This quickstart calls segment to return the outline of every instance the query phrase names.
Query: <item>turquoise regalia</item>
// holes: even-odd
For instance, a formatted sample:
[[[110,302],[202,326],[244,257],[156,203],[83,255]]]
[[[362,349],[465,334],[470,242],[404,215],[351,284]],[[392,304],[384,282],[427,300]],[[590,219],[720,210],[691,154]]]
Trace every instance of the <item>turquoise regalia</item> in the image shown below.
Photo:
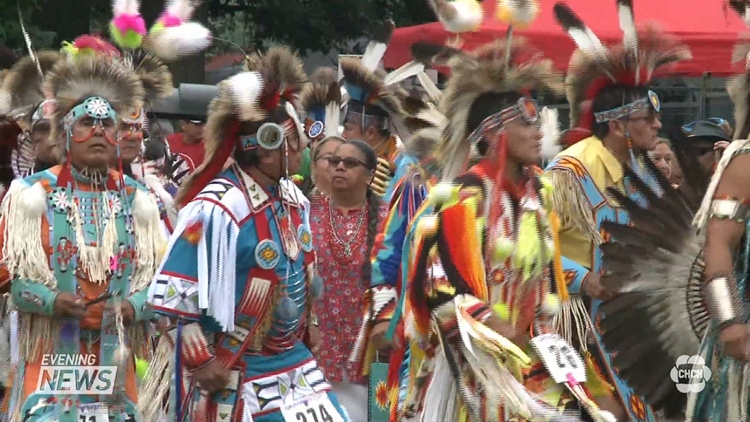
[[[188,375],[184,378],[178,370],[173,380],[171,420],[238,421],[284,421],[283,409],[300,400],[323,396],[328,402],[325,412],[333,412],[332,420],[342,421],[344,413],[331,391],[331,387],[303,340],[312,319],[312,301],[321,289],[321,279],[315,276],[312,238],[301,192],[290,182],[271,188],[261,186],[237,166],[232,166],[211,181],[181,212],[164,261],[148,294],[156,312],[179,320],[175,331],[182,331],[182,335],[172,336],[176,346],[175,360],[177,365],[189,366],[191,343],[183,337],[197,325],[215,351],[216,356],[232,369],[232,380],[226,390],[208,398],[201,397]]]
[[[157,205],[146,189],[130,178],[111,171],[96,183],[66,165],[55,167],[14,182],[3,204],[5,234],[3,238],[3,258],[11,277],[11,294],[18,311],[19,327],[16,348],[20,358],[11,390],[10,408],[14,415],[28,421],[79,421],[81,417],[97,421],[107,415],[116,422],[141,420],[136,409],[137,396],[132,358],[129,352],[124,360],[118,358],[118,348],[128,345],[141,359],[150,356],[149,325],[150,311],[146,305],[147,289],[159,261],[166,239],[161,231]],[[86,393],[66,395],[39,389],[29,395],[40,378],[44,356],[77,356],[96,355],[98,361],[87,365],[117,367],[113,391],[99,395]],[[82,319],[53,319],[55,298],[62,292],[83,296],[87,302],[106,294],[111,296],[106,302],[90,306]],[[124,331],[116,322],[116,315],[107,308],[127,300],[135,311],[134,325]],[[120,343],[119,334],[123,335],[126,343]]]
[[[563,269],[572,298],[573,306],[563,307],[563,313],[568,313],[565,326],[559,328],[570,340],[587,336],[594,342],[579,342],[581,347],[613,386],[631,420],[638,421],[654,421],[654,414],[641,397],[637,396],[618,375],[618,370],[612,364],[612,355],[603,347],[600,325],[604,316],[600,309],[602,300],[593,299],[587,307],[582,300],[583,288],[589,273],[602,271],[602,254],[598,245],[603,240],[607,240],[609,235],[600,228],[603,221],[610,221],[627,224],[629,220],[627,212],[616,204],[606,193],[606,187],[615,186],[634,200],[643,204],[644,198],[637,193],[629,180],[624,177],[620,165],[598,138],[592,136],[561,152],[545,169],[554,186],[553,205],[562,222],[560,237]],[[657,185],[652,177],[644,174],[644,181],[658,191]],[[630,167],[643,170],[643,165],[633,156]]]

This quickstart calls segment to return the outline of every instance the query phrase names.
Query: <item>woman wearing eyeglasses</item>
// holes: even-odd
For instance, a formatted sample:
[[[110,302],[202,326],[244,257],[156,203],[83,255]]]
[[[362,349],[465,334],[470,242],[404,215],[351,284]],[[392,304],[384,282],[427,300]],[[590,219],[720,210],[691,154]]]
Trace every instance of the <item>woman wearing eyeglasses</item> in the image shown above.
[[[372,190],[371,185],[377,164],[377,157],[371,147],[362,141],[355,140],[338,145],[327,159],[328,163],[329,196],[318,195],[312,199],[310,220],[317,257],[316,271],[323,277],[324,292],[316,310],[320,332],[325,341],[318,355],[319,363],[332,384],[340,402],[347,410],[352,421],[367,421],[368,393],[364,379],[349,360],[363,318],[361,299],[369,286],[370,270],[369,256],[374,243],[378,225],[386,216],[387,207]],[[332,141],[318,146],[317,151],[322,151],[327,146],[334,145]]]
[[[345,140],[337,136],[329,136],[318,143],[312,151],[311,158],[311,178],[314,185],[311,192],[310,197],[321,195],[329,195],[331,183],[329,173],[329,160],[335,151]]]

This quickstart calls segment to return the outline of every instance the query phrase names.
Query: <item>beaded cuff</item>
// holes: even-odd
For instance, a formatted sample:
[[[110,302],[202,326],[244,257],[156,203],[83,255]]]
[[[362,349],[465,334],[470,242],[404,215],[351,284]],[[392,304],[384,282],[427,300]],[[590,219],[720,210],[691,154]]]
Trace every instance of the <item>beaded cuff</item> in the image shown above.
[[[198,323],[188,323],[183,325],[182,330],[182,350],[180,350],[181,357],[189,370],[195,370],[209,363],[215,357]],[[168,331],[173,343],[176,343],[177,328],[173,328]]]
[[[702,288],[703,296],[712,318],[719,328],[732,324],[738,321],[742,314],[742,302],[737,287],[736,280],[732,277],[717,275],[706,280]]]
[[[744,223],[747,219],[750,212],[749,203],[746,199],[725,197],[721,197],[712,199],[709,215],[709,218],[725,219],[734,221],[740,223]]]

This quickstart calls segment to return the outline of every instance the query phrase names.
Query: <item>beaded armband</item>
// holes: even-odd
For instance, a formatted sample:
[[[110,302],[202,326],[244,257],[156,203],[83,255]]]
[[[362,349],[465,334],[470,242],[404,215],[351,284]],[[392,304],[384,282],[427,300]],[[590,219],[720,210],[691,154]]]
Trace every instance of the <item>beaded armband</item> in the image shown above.
[[[180,355],[186,367],[190,370],[195,370],[205,365],[215,358],[210,346],[198,323],[187,323],[182,326],[182,346],[180,351]],[[176,344],[177,327],[169,329],[169,334],[173,344]]]
[[[707,279],[702,286],[703,297],[712,318],[719,328],[732,324],[738,321],[742,314],[742,303],[734,277],[729,277],[721,275],[717,275]]]
[[[748,201],[744,199],[725,197],[714,198],[711,203],[709,214],[709,218],[713,218],[731,220],[739,223],[743,223],[747,220],[750,210]]]
[[[392,286],[379,286],[372,288],[369,292],[371,299],[370,321],[372,325],[382,322],[387,322],[392,319],[395,310],[397,299],[396,289]]]

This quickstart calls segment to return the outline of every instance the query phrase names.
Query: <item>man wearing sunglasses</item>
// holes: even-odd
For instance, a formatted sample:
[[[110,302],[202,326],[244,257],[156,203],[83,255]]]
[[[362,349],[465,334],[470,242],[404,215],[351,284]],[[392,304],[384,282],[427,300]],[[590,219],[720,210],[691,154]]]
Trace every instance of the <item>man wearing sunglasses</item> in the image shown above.
[[[628,222],[628,214],[606,191],[611,188],[638,201],[622,167],[628,167],[648,183],[655,186],[656,182],[644,169],[645,153],[654,149],[662,125],[660,119],[661,106],[658,96],[648,88],[651,78],[661,67],[689,57],[688,49],[667,35],[655,30],[639,30],[634,43],[629,39],[620,47],[603,49],[598,55],[583,52],[588,48],[583,42],[572,57],[567,78],[567,94],[571,110],[571,133],[578,138],[566,140],[571,146],[559,154],[546,169],[554,187],[553,206],[561,221],[560,239],[563,267],[570,291],[573,306],[565,307],[560,321],[567,321],[563,329],[590,361],[594,362],[612,385],[619,410],[616,416],[618,420],[654,421],[654,412],[618,374],[613,363],[615,356],[605,349],[599,322],[604,316],[601,310],[602,302],[611,298],[614,292],[606,289],[602,279],[602,253],[598,245],[609,238],[601,227],[603,221]],[[562,3],[555,5],[556,17],[566,31],[570,28],[564,24],[575,13]],[[622,2],[620,14],[632,14],[632,6]],[[640,60],[632,60],[635,54]]]

